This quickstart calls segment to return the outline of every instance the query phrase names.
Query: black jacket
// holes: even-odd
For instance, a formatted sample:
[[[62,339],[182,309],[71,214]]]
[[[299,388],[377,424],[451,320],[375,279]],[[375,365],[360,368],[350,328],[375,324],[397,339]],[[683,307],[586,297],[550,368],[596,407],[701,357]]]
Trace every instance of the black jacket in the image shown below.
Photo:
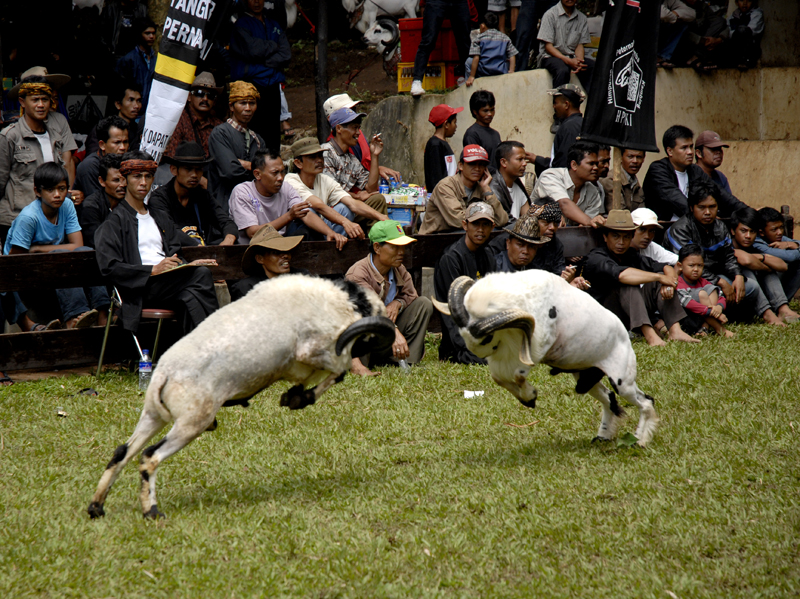
[[[662,273],[666,263],[660,263],[641,255],[639,251],[631,249],[621,256],[611,252],[606,245],[595,248],[589,253],[583,271],[583,277],[592,283],[588,293],[600,303],[603,304],[610,293],[625,284],[618,281],[621,273],[630,268],[653,273]]]
[[[677,254],[683,246],[689,243],[695,243],[701,246],[705,253],[705,259],[703,277],[713,284],[717,284],[721,275],[727,275],[731,280],[742,273],[736,258],[728,228],[720,219],[714,221],[713,225],[707,228],[703,226],[691,215],[686,215],[675,221],[665,234],[663,246]]]
[[[123,327],[127,330],[137,331],[140,320],[145,287],[149,281],[153,267],[149,265],[142,265],[138,244],[138,223],[135,210],[123,199],[95,233],[95,243],[96,257],[101,274],[118,288],[123,298],[123,306],[121,313]],[[150,209],[150,213],[160,229],[165,256],[180,255],[181,245],[177,230],[168,215],[156,209]]]
[[[110,203],[104,189],[85,197],[79,217],[79,221],[82,230],[84,245],[93,248],[95,247],[95,234],[97,229],[107,218],[111,212]]]
[[[495,195],[509,216],[508,224],[513,224],[517,219],[513,217],[511,209],[513,202],[504,178],[498,170],[494,175],[490,186]],[[520,179],[516,179],[513,184],[518,186],[522,191],[530,204],[530,197]]]
[[[655,211],[658,216],[659,220],[670,221],[674,213],[680,217],[689,213],[687,197],[680,191],[677,176],[667,156],[651,164],[646,175],[643,186],[646,207]],[[748,206],[731,194],[721,189],[698,165],[691,165],[687,168],[689,187],[696,180],[704,178],[713,184],[717,190],[716,196],[719,206],[719,217],[728,217],[734,212]]]
[[[466,247],[465,236],[446,248],[437,264],[434,273],[434,288],[436,299],[446,303],[452,282],[459,276],[468,276],[473,279],[478,279],[487,274],[496,270],[493,253],[486,244],[473,253]],[[479,358],[468,350],[456,324],[450,316],[442,315],[442,339],[439,352],[439,360],[465,364],[487,364],[486,360]]]
[[[186,207],[181,204],[175,190],[175,177],[166,184],[161,186],[150,195],[149,206],[168,213],[178,230],[192,238],[195,244],[199,244],[198,236],[202,239],[204,245],[217,245],[223,241],[226,235],[232,235],[238,239],[238,229],[229,216],[220,205],[213,201],[207,191],[200,187],[190,191],[189,200]]]

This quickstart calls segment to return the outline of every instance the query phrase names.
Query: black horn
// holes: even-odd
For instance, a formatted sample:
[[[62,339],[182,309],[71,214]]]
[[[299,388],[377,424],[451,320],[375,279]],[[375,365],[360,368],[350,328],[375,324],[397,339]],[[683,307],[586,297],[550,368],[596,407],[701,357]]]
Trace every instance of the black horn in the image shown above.
[[[346,345],[356,339],[351,355],[358,356],[368,353],[382,351],[391,346],[395,339],[395,325],[389,318],[381,316],[371,316],[360,319],[348,327],[337,339],[335,350],[337,355],[341,355]],[[372,336],[369,340],[361,339],[366,336]]]
[[[524,337],[524,341],[520,348],[520,361],[528,365],[532,365],[531,347],[535,325],[535,321],[532,315],[521,310],[505,310],[494,315],[472,322],[469,327],[470,334],[476,339],[480,339],[502,329],[514,328],[522,330]]]
[[[462,276],[455,279],[451,285],[448,296],[448,302],[452,318],[459,328],[466,327],[469,321],[469,315],[464,306],[464,298],[469,289],[474,285],[475,281],[466,276]]]

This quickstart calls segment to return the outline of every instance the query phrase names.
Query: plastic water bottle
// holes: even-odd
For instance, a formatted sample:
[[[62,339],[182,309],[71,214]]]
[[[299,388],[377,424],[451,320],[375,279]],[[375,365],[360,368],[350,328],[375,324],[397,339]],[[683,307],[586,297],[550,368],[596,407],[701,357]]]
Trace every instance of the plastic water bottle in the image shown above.
[[[152,364],[149,353],[149,350],[142,350],[142,358],[139,364],[139,390],[143,392],[146,391],[150,381],[152,373]]]
[[[390,177],[389,183],[391,191],[393,192],[398,186],[398,184],[394,177]]]

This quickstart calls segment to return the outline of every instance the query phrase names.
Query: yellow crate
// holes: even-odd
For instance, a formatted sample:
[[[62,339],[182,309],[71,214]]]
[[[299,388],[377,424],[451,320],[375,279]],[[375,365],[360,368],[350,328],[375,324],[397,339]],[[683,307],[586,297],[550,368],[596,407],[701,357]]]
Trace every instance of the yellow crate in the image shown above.
[[[422,86],[426,91],[435,90],[442,90],[446,89],[446,70],[444,61],[437,63],[429,63],[426,68]],[[414,63],[401,63],[397,64],[397,74],[398,92],[410,92],[411,87],[413,80],[413,69]]]

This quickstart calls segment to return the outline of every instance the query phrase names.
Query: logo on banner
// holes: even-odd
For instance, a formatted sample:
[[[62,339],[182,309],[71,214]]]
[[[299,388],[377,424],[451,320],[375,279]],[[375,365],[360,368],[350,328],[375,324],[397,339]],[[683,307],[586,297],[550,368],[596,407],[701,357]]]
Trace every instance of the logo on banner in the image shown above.
[[[617,57],[612,64],[609,76],[607,103],[616,107],[615,122],[629,126],[633,126],[633,116],[641,108],[645,84],[638,54],[631,44],[617,50]]]

